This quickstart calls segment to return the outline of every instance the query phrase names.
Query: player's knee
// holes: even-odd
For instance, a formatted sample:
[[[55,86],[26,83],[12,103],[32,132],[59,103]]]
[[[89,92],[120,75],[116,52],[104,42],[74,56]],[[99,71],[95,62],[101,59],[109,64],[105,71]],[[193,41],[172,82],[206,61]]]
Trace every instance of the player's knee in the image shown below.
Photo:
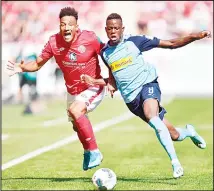
[[[74,123],[73,125],[73,130],[76,132],[78,132],[78,129]]]
[[[151,121],[149,120],[156,116],[158,116],[159,110],[159,108],[157,100],[153,99],[149,99],[145,101],[142,107],[143,107],[144,114],[146,118],[147,121]]]
[[[86,109],[84,105],[82,104],[74,104],[70,106],[68,110],[69,115],[75,120],[77,119],[82,115],[86,113]]]
[[[76,132],[78,132],[78,129],[74,122],[75,121],[71,121],[71,122],[73,126],[73,130]]]
[[[73,118],[73,119],[77,119],[80,115],[81,117],[81,113],[79,109],[74,107],[75,108],[71,107],[68,109],[69,116]]]
[[[172,130],[168,132],[170,132],[171,139],[174,141],[176,141],[178,139],[179,135],[179,134],[176,130]]]

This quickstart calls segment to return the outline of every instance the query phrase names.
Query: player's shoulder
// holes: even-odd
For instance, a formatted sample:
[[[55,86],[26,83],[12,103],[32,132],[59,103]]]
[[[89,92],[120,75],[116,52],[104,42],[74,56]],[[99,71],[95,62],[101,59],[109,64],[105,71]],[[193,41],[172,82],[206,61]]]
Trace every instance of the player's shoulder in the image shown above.
[[[108,48],[108,43],[107,43],[102,47],[101,52],[102,55]]]
[[[124,39],[125,44],[127,41],[127,43],[131,41],[132,42],[136,45],[138,46],[139,45],[143,43],[143,44],[146,43],[151,43],[156,42],[157,38],[156,40],[156,37],[145,35],[129,35],[129,37],[128,35],[126,39]]]
[[[81,36],[89,38],[95,38],[96,37],[96,33],[93,31],[85,30],[81,30]]]
[[[129,34],[125,34],[123,38],[124,41],[131,40],[132,39],[145,38],[145,35],[137,35]]]
[[[52,48],[53,47],[61,46],[63,43],[62,37],[60,33],[56,33],[54,34],[49,36],[49,38],[48,42]]]
[[[138,39],[145,40],[152,40],[156,37],[153,36],[145,35],[144,34],[142,35],[130,35],[132,34],[128,35],[127,36],[125,40],[140,40]]]
[[[56,39],[59,35],[59,33],[54,33],[56,34],[53,34],[49,36],[49,40],[54,39]]]

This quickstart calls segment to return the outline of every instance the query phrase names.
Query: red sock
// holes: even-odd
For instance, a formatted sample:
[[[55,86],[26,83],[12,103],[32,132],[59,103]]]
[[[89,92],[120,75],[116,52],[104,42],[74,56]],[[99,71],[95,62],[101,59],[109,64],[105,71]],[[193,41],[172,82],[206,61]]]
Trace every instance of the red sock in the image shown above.
[[[77,135],[79,139],[82,144],[83,146],[84,144],[84,140],[81,136],[79,132],[77,130]]]
[[[85,150],[94,150],[98,148],[97,145],[95,137],[93,131],[92,126],[88,118],[84,115],[81,115],[75,122],[76,126],[78,130],[78,136],[81,142],[82,143]]]

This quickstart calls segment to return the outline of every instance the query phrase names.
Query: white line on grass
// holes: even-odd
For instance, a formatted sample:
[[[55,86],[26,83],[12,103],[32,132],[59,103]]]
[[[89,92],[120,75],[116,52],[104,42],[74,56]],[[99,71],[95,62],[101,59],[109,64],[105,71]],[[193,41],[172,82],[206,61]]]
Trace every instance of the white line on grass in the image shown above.
[[[9,136],[8,134],[2,134],[2,140],[6,140]]]
[[[69,143],[71,143],[77,140],[78,140],[77,136],[76,134],[62,140],[55,143],[51,145],[43,147],[31,152],[24,155],[18,158],[12,160],[2,165],[2,171],[16,165],[21,163],[32,158],[54,149],[56,149]],[[97,132],[112,125],[114,125],[123,121],[131,119],[131,118],[135,116],[130,112],[128,112],[109,120],[107,120],[98,124],[94,126],[94,132]]]
[[[73,136],[68,137],[51,145],[47,146],[41,148],[26,154],[18,158],[12,160],[2,165],[2,171],[16,165],[21,163],[32,158],[44,153],[58,148],[67,144],[75,141],[78,140],[77,135],[73,135]],[[94,132],[97,132],[103,129],[112,125],[114,125],[123,121],[128,120],[134,116],[130,111],[119,116],[109,120],[107,120],[94,126]],[[59,118],[55,120],[45,121],[43,124],[43,126],[50,126],[54,125],[55,121],[58,124],[63,123],[65,120],[65,118]],[[163,100],[163,104],[165,105],[173,101],[174,97],[174,95]]]
[[[66,117],[62,117],[60,118],[56,118],[58,119],[44,121],[41,125],[45,127],[53,126],[58,125],[64,123],[68,121],[68,118]]]
[[[61,117],[51,120],[47,120],[41,123],[40,125],[44,127],[49,127],[58,125],[68,122],[68,118],[66,117]],[[165,105],[166,105],[171,102],[172,102],[174,98],[173,94],[172,96],[166,96],[168,97],[163,96],[162,104]],[[122,98],[118,92],[116,97],[115,95],[115,99],[116,98],[122,99]]]

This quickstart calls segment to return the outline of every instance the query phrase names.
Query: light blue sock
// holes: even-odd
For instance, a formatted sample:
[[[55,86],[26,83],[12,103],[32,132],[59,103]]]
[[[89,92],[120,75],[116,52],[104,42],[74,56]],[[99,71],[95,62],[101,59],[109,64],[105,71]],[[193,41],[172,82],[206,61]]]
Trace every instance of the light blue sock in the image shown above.
[[[166,126],[163,122],[159,117],[156,116],[151,119],[150,118],[149,124],[155,131],[159,141],[166,151],[172,162],[173,158],[175,161],[177,158],[177,157],[172,140],[169,132]]]
[[[179,133],[180,134],[177,140],[174,141],[182,141],[187,137],[191,137],[192,136],[191,132],[184,128],[175,128]]]

